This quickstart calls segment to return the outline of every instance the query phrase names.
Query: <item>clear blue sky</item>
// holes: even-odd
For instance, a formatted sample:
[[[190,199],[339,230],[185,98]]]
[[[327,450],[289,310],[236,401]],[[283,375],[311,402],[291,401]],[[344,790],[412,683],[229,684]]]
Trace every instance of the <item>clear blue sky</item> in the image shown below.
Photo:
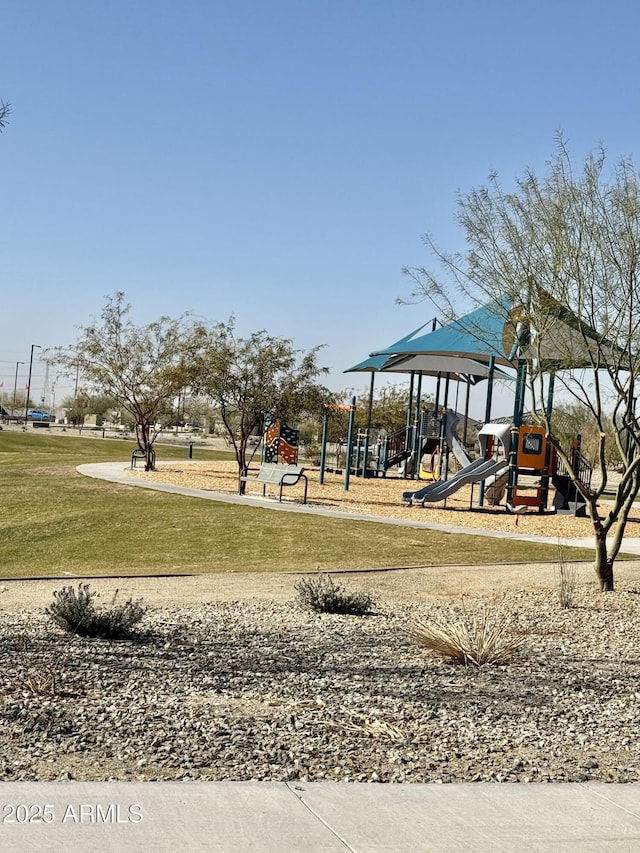
[[[415,0],[271,0],[179,0],[4,0],[0,8],[0,98],[13,104],[11,122],[0,138],[1,267],[0,381],[10,393],[19,360],[19,387],[24,388],[31,344],[49,347],[73,342],[79,326],[98,316],[106,295],[123,289],[140,323],[189,311],[216,322],[235,314],[240,335],[261,329],[291,339],[302,350],[321,343],[332,388],[368,389],[368,377],[341,372],[434,316],[431,305],[397,306],[395,300],[411,292],[401,267],[430,263],[420,236],[429,230],[447,248],[460,248],[461,235],[454,221],[456,193],[483,183],[489,171],[496,169],[507,187],[526,165],[543,172],[557,131],[562,131],[577,162],[601,141],[613,161],[626,154],[636,159],[640,121],[640,5],[634,0],[586,4],[576,0],[419,2]],[[38,397],[46,379],[37,350],[32,389]]]

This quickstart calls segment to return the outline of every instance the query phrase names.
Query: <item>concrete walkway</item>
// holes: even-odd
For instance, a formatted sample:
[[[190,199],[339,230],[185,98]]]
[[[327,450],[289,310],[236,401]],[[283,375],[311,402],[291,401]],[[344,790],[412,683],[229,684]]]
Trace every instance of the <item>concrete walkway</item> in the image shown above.
[[[0,849],[5,853],[51,853],[75,851],[86,853],[170,853],[199,851],[233,853],[436,853],[629,853],[640,849],[640,785],[572,784],[511,785],[507,784],[403,785],[273,782],[167,783],[66,783],[0,783],[3,817],[0,826]]]
[[[553,545],[564,544],[571,546],[593,548],[593,537],[561,540],[556,537],[524,535],[519,532],[495,531],[459,526],[344,512],[320,506],[289,502],[281,503],[271,498],[263,498],[252,496],[243,496],[146,481],[132,475],[128,463],[120,462],[86,464],[77,467],[78,472],[89,477],[107,480],[129,486],[134,486],[220,502],[239,504],[277,511],[319,515],[327,517],[366,521],[415,528],[431,529],[474,536],[522,540]],[[640,555],[640,538],[625,538],[621,553]]]

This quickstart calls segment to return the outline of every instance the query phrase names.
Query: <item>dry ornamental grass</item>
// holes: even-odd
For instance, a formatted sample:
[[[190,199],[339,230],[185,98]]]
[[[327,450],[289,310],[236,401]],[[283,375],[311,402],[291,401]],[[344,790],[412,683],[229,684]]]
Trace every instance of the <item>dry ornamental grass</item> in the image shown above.
[[[479,667],[489,664],[506,664],[512,661],[522,650],[524,638],[512,632],[512,620],[508,613],[498,610],[492,612],[483,606],[475,614],[465,616],[453,616],[447,620],[434,620],[428,623],[419,621],[413,622],[408,629],[408,634],[420,645],[442,657]]]

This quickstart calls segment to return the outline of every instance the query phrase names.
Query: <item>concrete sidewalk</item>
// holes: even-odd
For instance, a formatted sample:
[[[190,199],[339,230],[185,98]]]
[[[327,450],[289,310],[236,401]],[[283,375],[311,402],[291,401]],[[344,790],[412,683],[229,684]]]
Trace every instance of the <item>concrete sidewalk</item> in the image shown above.
[[[396,785],[285,782],[153,783],[66,783],[0,783],[3,813],[0,829],[0,849],[3,853],[78,852],[88,853],[167,853],[199,851],[234,853],[432,853],[618,853],[640,850],[640,785],[571,784],[513,785],[506,784]]]

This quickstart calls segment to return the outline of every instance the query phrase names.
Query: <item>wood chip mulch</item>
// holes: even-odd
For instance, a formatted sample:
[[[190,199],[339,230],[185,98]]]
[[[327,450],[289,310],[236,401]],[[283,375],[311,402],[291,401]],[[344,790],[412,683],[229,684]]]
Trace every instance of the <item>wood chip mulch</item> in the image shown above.
[[[402,499],[403,492],[421,488],[425,483],[394,477],[365,479],[351,476],[348,491],[344,487],[344,475],[325,472],[323,485],[319,484],[319,470],[308,468],[308,504],[328,507],[345,512],[383,517],[408,519],[471,528],[511,532],[517,529],[521,534],[571,539],[593,535],[593,527],[590,519],[532,511],[517,515],[506,512],[504,501],[496,507],[478,507],[478,487],[464,486],[443,504],[409,507]],[[155,472],[144,472],[135,468],[131,473],[140,478],[186,487],[232,494],[237,492],[237,468],[234,462],[208,462],[189,461],[159,463]],[[627,538],[640,536],[640,510],[633,510],[627,530]],[[303,482],[296,486],[284,488],[283,500],[301,501],[303,496]],[[247,495],[262,496],[262,486],[247,485]],[[277,490],[267,488],[267,496],[277,499]],[[602,504],[600,508],[602,516],[606,515],[608,505]],[[549,505],[552,505],[553,495],[551,491]]]

